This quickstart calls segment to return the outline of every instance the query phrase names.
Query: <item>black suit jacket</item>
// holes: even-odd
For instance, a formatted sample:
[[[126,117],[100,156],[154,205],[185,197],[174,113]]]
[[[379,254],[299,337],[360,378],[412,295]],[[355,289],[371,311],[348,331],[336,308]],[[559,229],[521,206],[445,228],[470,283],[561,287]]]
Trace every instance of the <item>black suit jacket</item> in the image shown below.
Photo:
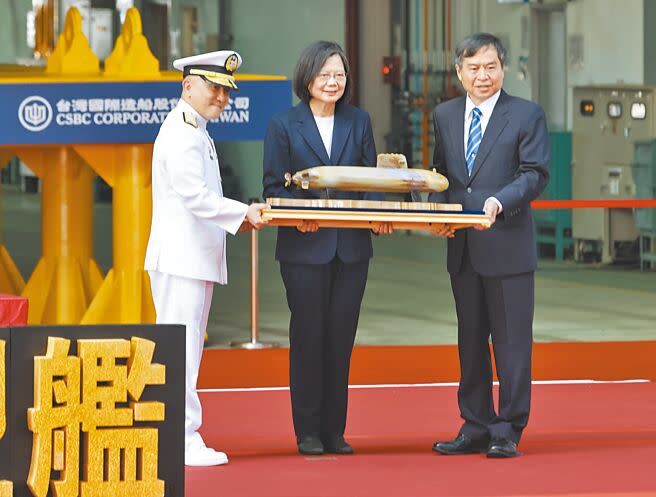
[[[376,152],[370,120],[368,113],[341,101],[336,107],[330,158],[327,153],[308,104],[302,103],[272,118],[266,132],[264,142],[263,181],[264,197],[301,198],[320,198],[320,190],[302,190],[293,185],[285,188],[284,175],[312,167],[337,165],[346,166],[360,165],[376,166]],[[345,263],[365,261],[372,257],[371,236],[369,230],[323,228],[314,233],[301,233],[294,227],[279,227],[275,258],[282,262],[291,262],[307,264],[318,264],[330,262],[336,255]],[[348,199],[383,199],[383,194],[332,191],[331,198]]]
[[[433,161],[438,172],[446,176],[450,182],[447,191],[429,196],[431,201],[463,204],[464,209],[481,210],[486,199],[492,196],[499,200],[504,208],[491,229],[483,231],[471,229],[457,231],[455,237],[448,241],[447,268],[451,274],[459,270],[466,241],[472,264],[475,270],[483,276],[500,276],[534,271],[537,264],[537,257],[530,203],[543,191],[548,182],[550,153],[546,119],[542,108],[535,103],[509,95],[502,90],[487,126],[475,161],[471,178],[468,174],[464,154],[464,130],[465,96],[438,105],[434,110],[435,146]]]

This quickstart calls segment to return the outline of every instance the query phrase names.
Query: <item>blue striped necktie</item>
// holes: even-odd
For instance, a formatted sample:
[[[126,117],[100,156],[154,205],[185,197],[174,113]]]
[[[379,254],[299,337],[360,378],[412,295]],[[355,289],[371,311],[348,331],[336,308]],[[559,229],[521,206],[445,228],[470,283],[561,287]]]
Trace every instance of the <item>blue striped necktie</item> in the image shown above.
[[[474,164],[482,138],[482,131],[480,118],[482,114],[480,110],[475,106],[472,111],[472,118],[469,131],[465,156],[468,172],[471,177]]]

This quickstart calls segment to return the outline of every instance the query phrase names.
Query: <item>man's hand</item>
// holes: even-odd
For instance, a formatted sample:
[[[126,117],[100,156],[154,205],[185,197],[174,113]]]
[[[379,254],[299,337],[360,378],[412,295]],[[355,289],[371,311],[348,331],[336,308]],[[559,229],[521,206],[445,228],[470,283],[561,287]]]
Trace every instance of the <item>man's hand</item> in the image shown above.
[[[261,203],[254,203],[249,205],[246,215],[246,219],[251,226],[256,229],[260,229],[266,223],[262,221],[261,212],[264,209],[268,209],[271,207],[267,204]],[[242,225],[243,228],[243,222]],[[241,226],[240,229],[241,232]]]
[[[484,213],[489,217],[491,222],[490,227],[494,224],[497,215],[500,213],[500,209],[498,203],[493,200],[492,198],[488,198],[485,203],[483,209]],[[489,227],[481,225],[475,225],[474,228],[478,230],[484,230],[489,229]]]
[[[372,232],[376,234],[389,234],[393,233],[394,229],[393,228],[393,224],[390,222],[382,222],[371,228]]]
[[[442,237],[453,238],[455,235],[455,231],[454,227],[450,224],[444,223],[435,223],[429,228],[430,232],[434,234]]]
[[[319,227],[318,222],[313,220],[302,220],[297,226],[297,230],[304,233],[313,232],[314,232],[318,231]]]

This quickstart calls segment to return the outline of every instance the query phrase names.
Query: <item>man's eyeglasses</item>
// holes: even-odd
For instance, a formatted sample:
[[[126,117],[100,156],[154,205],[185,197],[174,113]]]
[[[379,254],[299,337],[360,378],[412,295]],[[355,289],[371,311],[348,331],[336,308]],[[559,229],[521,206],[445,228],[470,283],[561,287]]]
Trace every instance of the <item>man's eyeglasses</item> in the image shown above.
[[[343,84],[346,80],[348,76],[344,73],[321,73],[317,75],[317,81],[324,84],[329,82],[332,78],[338,83]]]

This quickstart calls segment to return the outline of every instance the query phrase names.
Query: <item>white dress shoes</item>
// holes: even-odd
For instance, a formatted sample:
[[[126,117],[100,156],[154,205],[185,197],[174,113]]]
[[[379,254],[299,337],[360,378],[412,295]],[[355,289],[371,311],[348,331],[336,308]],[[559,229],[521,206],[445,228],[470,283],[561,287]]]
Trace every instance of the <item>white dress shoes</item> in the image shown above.
[[[198,467],[223,465],[228,463],[228,458],[226,454],[207,447],[199,447],[191,449],[185,451],[185,466],[194,466]]]

